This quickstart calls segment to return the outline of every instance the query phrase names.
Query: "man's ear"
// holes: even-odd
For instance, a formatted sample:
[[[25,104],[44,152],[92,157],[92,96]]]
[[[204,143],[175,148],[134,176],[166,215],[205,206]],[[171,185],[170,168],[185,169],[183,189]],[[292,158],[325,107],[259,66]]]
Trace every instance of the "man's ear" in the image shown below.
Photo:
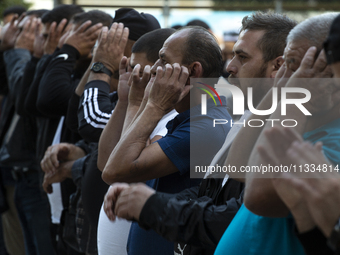
[[[197,61],[192,63],[188,66],[189,73],[189,77],[192,78],[197,78],[202,77],[203,73],[203,69],[201,63]]]
[[[270,76],[271,78],[275,78],[277,72],[284,63],[284,61],[283,56],[280,56],[276,58],[271,62],[272,67],[272,71]]]

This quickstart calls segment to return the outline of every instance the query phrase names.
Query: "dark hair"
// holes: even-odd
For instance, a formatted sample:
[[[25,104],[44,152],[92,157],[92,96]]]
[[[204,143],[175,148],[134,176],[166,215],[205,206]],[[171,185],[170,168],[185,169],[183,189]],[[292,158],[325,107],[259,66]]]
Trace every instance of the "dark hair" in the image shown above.
[[[243,18],[242,23],[241,32],[245,30],[264,30],[265,32],[262,38],[258,42],[258,47],[262,52],[264,61],[267,62],[276,58],[283,55],[284,49],[286,45],[286,39],[290,31],[295,27],[297,23],[293,20],[284,15],[270,12],[266,13],[260,12],[256,12],[251,15]]]
[[[197,19],[195,19],[193,20],[189,22],[188,22],[186,26],[199,26],[204,28],[208,30],[210,29],[209,25],[205,22],[201,20]]]
[[[183,27],[184,26],[177,24],[179,25],[173,25],[171,28],[178,30],[179,29]]]
[[[207,30],[201,27],[195,26],[197,27],[185,27],[176,32],[177,33],[184,30],[188,30],[188,34],[185,45],[183,48],[183,55],[182,64],[189,65],[194,62],[197,61],[201,63],[203,70],[203,77],[208,78],[208,77],[215,78],[220,77],[222,73],[223,66],[222,55],[221,49],[218,44],[215,37]]]
[[[2,17],[3,15],[3,18],[10,14],[18,14],[19,16],[26,11],[26,8],[22,6],[13,6],[6,8],[3,12]]]
[[[111,24],[113,19],[112,16],[102,11],[98,10],[91,10],[91,11],[77,14],[72,18],[72,22],[76,24],[81,24],[87,21],[87,20],[91,20],[92,21],[92,25],[94,25],[98,23],[102,23],[105,26],[109,27]]]
[[[38,10],[32,10],[27,12],[26,15],[26,16],[30,16],[32,15],[37,17],[37,18],[41,17],[50,10],[44,9],[40,9]]]
[[[76,5],[59,5],[50,11],[46,13],[42,16],[42,23],[50,23],[55,22],[58,24],[60,23],[62,19],[66,18],[68,21],[69,22],[70,20],[75,14],[84,12],[84,11],[80,6]]]
[[[133,46],[132,49],[132,53],[146,53],[147,59],[149,61],[155,63],[159,57],[159,51],[162,47],[166,39],[176,31],[175,29],[169,28],[165,28],[163,29],[157,29],[153,31],[147,33],[140,37]]]

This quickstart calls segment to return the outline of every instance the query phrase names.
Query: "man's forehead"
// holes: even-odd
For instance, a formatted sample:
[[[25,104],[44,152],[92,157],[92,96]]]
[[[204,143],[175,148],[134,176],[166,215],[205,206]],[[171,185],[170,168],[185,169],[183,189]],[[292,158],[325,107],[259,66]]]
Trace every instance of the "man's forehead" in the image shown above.
[[[130,59],[130,65],[133,66],[139,63],[140,62],[147,60],[147,56],[145,52],[141,52],[137,53],[132,53]]]
[[[178,44],[183,44],[188,34],[188,30],[184,29],[176,32],[167,38],[163,44],[163,45],[162,49],[170,46],[174,46]]]
[[[257,46],[258,41],[261,39],[264,33],[264,31],[262,30],[244,30],[240,33],[239,38],[235,44],[233,49],[235,53],[237,50],[241,50],[248,53],[248,54],[252,54],[257,51],[261,51]]]
[[[283,56],[285,60],[288,60],[294,58],[302,59],[304,55],[308,49],[310,45],[308,41],[306,40],[302,40],[298,41],[294,41],[288,42],[284,50]]]

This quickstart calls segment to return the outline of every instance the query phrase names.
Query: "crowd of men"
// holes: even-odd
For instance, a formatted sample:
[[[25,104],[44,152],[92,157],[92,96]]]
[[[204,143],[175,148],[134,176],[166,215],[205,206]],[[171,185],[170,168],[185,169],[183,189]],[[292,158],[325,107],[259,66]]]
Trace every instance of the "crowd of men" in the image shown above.
[[[162,28],[154,16],[128,8],[117,9],[114,17],[100,10],[85,11],[77,5],[60,5],[51,10],[25,10],[18,6],[4,11],[0,40],[0,80],[1,108],[0,131],[0,224],[0,255],[91,255],[228,254],[257,255],[340,254],[340,70],[340,16],[334,12],[312,17],[298,24],[283,14],[256,12],[243,18],[238,38],[233,47],[233,58],[224,58],[220,47],[208,26],[197,20],[179,28]],[[189,178],[194,166],[235,166],[237,170],[245,166],[295,166],[304,171],[281,171],[264,177],[255,172],[241,174],[208,172],[201,178]],[[228,73],[228,82],[245,95],[245,110],[243,115],[233,115],[231,101],[217,95],[205,102],[206,114],[202,113],[202,95],[216,92],[213,87]],[[240,122],[262,121],[263,126],[241,125],[213,125],[215,119]],[[213,81],[204,89],[196,89],[192,81]],[[287,120],[296,120],[296,124],[285,128],[280,124]],[[310,92],[307,101],[296,87]],[[288,100],[286,94],[276,92],[290,90]],[[289,100],[303,103],[281,103]],[[279,103],[273,109],[274,99]]]

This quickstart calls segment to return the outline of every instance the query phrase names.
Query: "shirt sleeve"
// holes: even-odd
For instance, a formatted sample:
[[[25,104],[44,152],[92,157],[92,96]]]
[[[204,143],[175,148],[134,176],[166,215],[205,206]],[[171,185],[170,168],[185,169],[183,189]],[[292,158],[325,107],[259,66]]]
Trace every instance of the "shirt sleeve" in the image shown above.
[[[98,80],[94,80],[86,84],[85,88],[80,100],[78,114],[78,130],[80,135],[86,140],[90,142],[98,142],[102,131],[105,127],[109,120],[112,114],[113,110],[113,106],[110,97],[110,88],[109,84],[103,81]]]
[[[185,173],[189,170],[190,164],[190,122],[186,122],[181,124],[179,128],[176,129],[173,133],[169,134],[169,133],[164,137],[157,141],[159,145],[163,151],[171,161],[177,168],[181,175]]]
[[[32,115],[39,117],[45,117],[45,115],[43,114],[37,109],[36,104],[38,96],[39,87],[40,81],[48,64],[51,60],[53,56],[45,54],[42,58],[41,58],[36,67],[34,77],[32,82],[28,90],[28,93],[25,99],[24,106],[26,112]]]
[[[157,192],[148,199],[141,212],[139,219],[139,225],[146,229],[150,228],[154,230],[163,237],[174,242],[184,243],[208,249],[214,250],[217,244],[228,226],[236,214],[243,202],[242,195],[239,199],[233,198],[227,201],[222,205],[214,205],[212,198],[206,197],[195,198],[189,195],[186,200],[184,195],[174,195]]]

